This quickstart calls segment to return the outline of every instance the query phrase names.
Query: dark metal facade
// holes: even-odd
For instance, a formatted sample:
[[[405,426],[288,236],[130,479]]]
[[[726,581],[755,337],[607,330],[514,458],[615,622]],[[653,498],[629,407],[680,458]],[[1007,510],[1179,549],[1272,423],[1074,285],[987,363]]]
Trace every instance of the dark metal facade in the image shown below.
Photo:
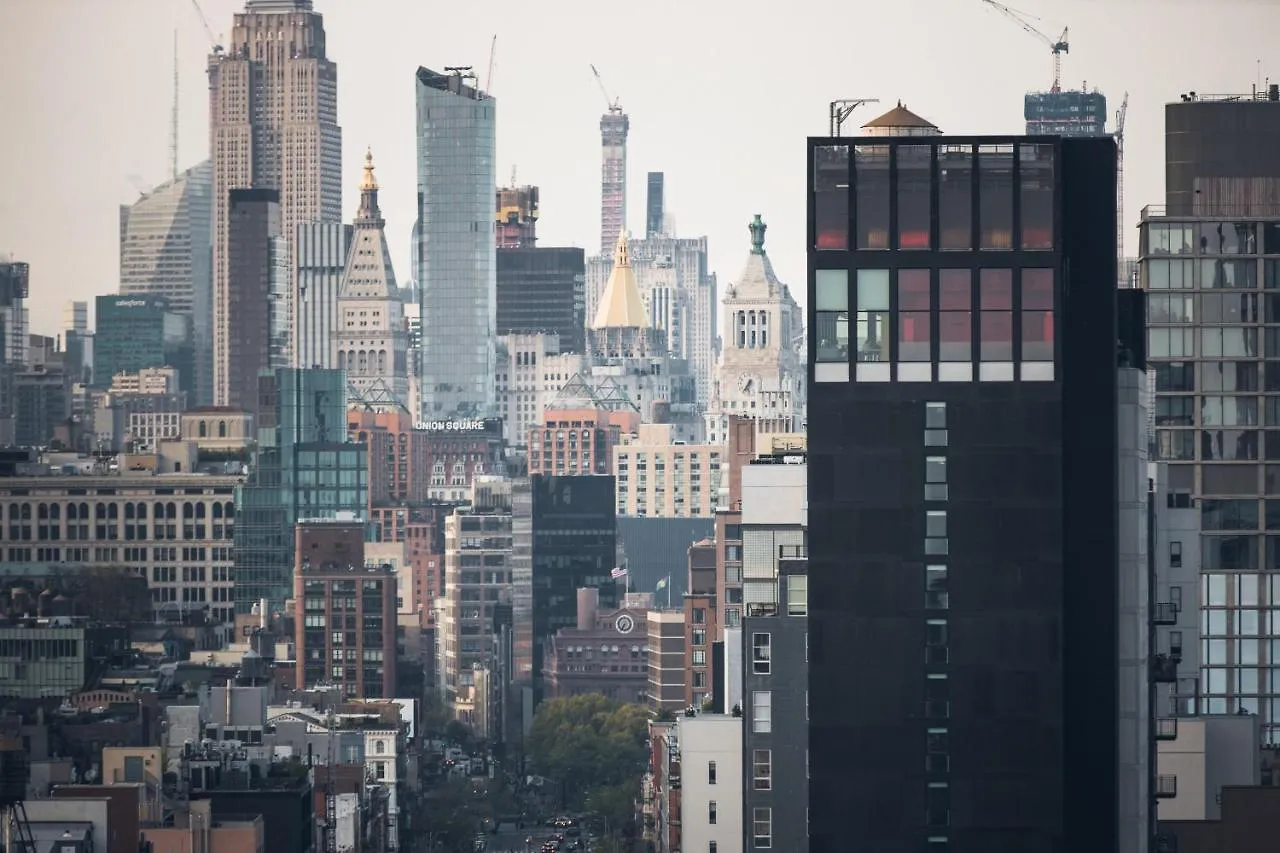
[[[1166,202],[1169,215],[1233,216],[1237,215],[1280,216],[1280,93],[1271,101],[1271,91],[1225,99],[1214,95],[1165,105]]]
[[[583,352],[585,345],[585,257],[583,248],[541,248],[497,249],[497,291],[496,326],[498,335],[538,333],[553,333],[559,335],[561,352]]]
[[[1116,152],[1111,139],[876,137],[809,141],[809,581],[810,849],[817,853],[864,849],[888,853],[1115,851],[1118,843],[1118,552],[1115,230]]]

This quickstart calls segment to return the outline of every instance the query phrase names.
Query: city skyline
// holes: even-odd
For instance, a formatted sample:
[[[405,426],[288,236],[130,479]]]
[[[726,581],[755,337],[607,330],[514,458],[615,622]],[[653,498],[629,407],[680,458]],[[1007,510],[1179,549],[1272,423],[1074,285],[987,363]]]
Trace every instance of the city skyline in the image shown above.
[[[787,17],[762,5],[681,10],[685,28],[671,31],[657,14],[635,22],[631,38],[619,44],[603,22],[575,16],[586,4],[560,4],[572,24],[563,34],[548,31],[546,11],[516,10],[495,22],[438,9],[432,28],[413,26],[427,11],[395,6],[396,27],[377,27],[392,17],[391,4],[377,14],[321,0],[330,54],[341,67],[339,122],[348,136],[341,179],[355,184],[366,145],[377,148],[393,262],[407,265],[414,207],[411,74],[418,64],[472,64],[484,85],[494,31],[498,34],[492,89],[505,105],[498,131],[499,184],[517,167],[517,181],[543,186],[541,244],[594,247],[599,227],[599,119],[607,107],[589,67],[593,62],[630,117],[628,230],[643,234],[643,178],[650,169],[666,172],[668,203],[683,236],[709,236],[712,269],[725,278],[737,269],[744,225],[758,211],[771,224],[771,254],[783,280],[799,281],[803,266],[803,211],[793,183],[803,162],[798,137],[825,128],[827,101],[843,97],[879,97],[882,102],[855,113],[849,124],[860,125],[899,98],[956,132],[1018,129],[1025,90],[1048,88],[1051,65],[1042,44],[975,0],[932,13],[935,26],[919,31],[919,49],[908,53],[870,39],[863,50],[836,49],[840,21],[857,22],[859,10],[834,6],[822,19],[833,23],[801,50],[772,42]],[[0,250],[32,264],[32,330],[57,334],[62,301],[117,290],[116,208],[169,177],[174,28],[179,29],[180,169],[192,167],[207,155],[207,39],[193,8],[154,0],[123,0],[107,10],[90,5],[76,14],[83,31],[67,32],[56,11],[0,8],[0,25],[29,33],[0,63],[12,75],[50,81],[39,94],[16,87],[0,94],[0,105],[9,115],[26,115],[31,132],[12,141],[0,177],[14,192],[0,206]],[[1242,33],[1194,19],[1154,20],[1152,4],[1136,2],[1102,13],[1100,4],[1079,0],[1059,9],[1025,0],[1022,7],[1049,28],[1070,23],[1074,50],[1064,61],[1065,85],[1099,87],[1115,107],[1130,92],[1126,166],[1127,224],[1134,225],[1142,205],[1163,203],[1163,105],[1187,90],[1244,92],[1268,70],[1255,61],[1265,51],[1265,19],[1280,10],[1242,0],[1256,24]],[[92,97],[39,70],[55,60],[42,48],[55,38],[101,72]],[[673,56],[706,56],[697,40],[709,27],[727,31],[737,49],[706,63],[652,65],[645,57],[660,36]],[[226,39],[242,0],[206,0],[202,5],[215,35]],[[793,53],[807,62],[804,86],[790,83],[786,74],[762,74],[758,56],[770,55],[777,69],[788,68]],[[928,8],[922,0],[882,12],[882,28],[903,26]],[[157,45],[154,51],[119,52],[109,34],[127,22],[134,40]],[[746,134],[739,153],[729,155],[721,141],[730,122]],[[61,251],[64,232],[47,228],[50,221],[64,221],[77,238],[76,252]],[[1242,58],[1234,65],[1212,64],[1208,58],[1225,52]],[[361,43],[371,27],[381,32],[376,50]],[[944,88],[931,70],[941,64],[951,68]],[[99,153],[90,159],[79,148],[92,137]],[[107,135],[100,132],[121,114],[131,117]],[[536,134],[542,126],[565,129],[548,140]],[[1140,28],[1151,36],[1135,46],[1130,34]],[[1136,231],[1128,229],[1129,255],[1136,254]],[[545,33],[541,42],[507,34]],[[520,74],[536,59],[540,75]]]

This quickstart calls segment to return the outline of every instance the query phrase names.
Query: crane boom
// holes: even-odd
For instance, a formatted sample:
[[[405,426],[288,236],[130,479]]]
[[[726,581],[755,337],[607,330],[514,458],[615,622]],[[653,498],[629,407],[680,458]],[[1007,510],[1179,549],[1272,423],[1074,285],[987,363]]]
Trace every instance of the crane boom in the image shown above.
[[[203,11],[197,0],[191,0],[193,6],[197,14],[212,48],[213,55],[220,55],[224,50],[219,38],[215,36]]]
[[[1050,47],[1053,56],[1054,72],[1051,92],[1060,92],[1061,68],[1061,55],[1069,52],[1069,28],[1065,27],[1061,34],[1055,39],[1043,32],[1031,23],[1032,17],[995,0],[982,0],[987,4],[1000,12],[1015,22],[1025,31],[1035,36]]]
[[[492,85],[496,58],[496,51],[497,33],[492,37],[489,64],[485,84],[485,92],[492,95],[493,91]]]
[[[1126,261],[1124,246],[1125,229],[1124,220],[1124,137],[1128,103],[1128,93],[1126,92],[1116,116],[1114,135],[1117,147],[1117,230],[1118,276],[1125,276],[1124,268]],[[1134,286],[1126,277],[1124,281],[1125,286]]]
[[[593,63],[590,67],[604,97],[606,102],[607,108],[610,113],[617,114],[622,113],[622,108],[617,98],[611,98],[610,94],[603,80],[602,76]]]

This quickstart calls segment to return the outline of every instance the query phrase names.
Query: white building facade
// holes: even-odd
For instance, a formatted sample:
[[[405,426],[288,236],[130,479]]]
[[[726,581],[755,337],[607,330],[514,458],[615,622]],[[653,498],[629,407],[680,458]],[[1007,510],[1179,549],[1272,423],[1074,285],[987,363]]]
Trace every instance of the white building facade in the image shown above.
[[[719,853],[743,853],[743,817],[742,718],[729,715],[699,714],[693,717],[679,716],[676,725],[681,765],[681,849],[685,851],[715,851]]]

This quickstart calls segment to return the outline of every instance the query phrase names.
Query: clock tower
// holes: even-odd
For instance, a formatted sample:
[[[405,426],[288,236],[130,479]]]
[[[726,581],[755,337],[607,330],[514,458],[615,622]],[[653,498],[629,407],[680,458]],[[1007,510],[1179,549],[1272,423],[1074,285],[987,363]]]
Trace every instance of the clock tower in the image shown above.
[[[749,225],[751,249],[741,275],[728,287],[723,300],[723,345],[707,417],[707,436],[710,443],[726,443],[728,416],[737,415],[756,420],[758,433],[801,431],[804,425],[805,395],[803,316],[787,286],[779,281],[764,248],[766,226],[758,213]]]

